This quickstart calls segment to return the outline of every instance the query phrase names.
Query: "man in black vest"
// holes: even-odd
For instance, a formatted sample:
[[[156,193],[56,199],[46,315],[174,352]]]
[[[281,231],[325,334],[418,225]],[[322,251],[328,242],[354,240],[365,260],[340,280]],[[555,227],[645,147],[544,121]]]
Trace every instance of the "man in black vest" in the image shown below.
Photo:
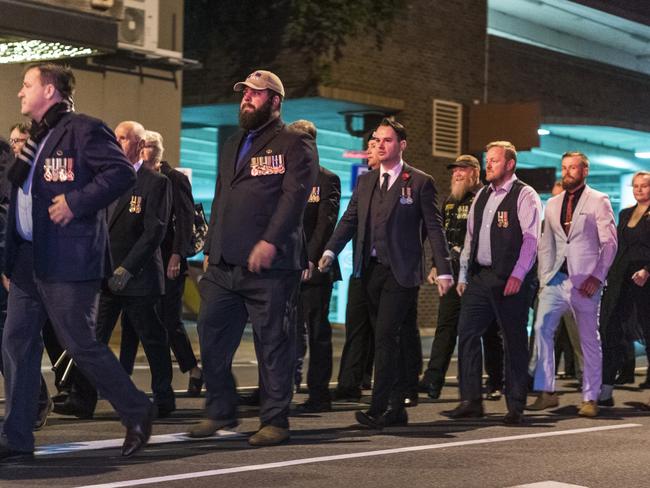
[[[468,216],[471,204],[480,186],[480,163],[473,155],[462,155],[446,167],[451,171],[451,193],[443,206],[445,232],[449,247],[454,278],[457,281],[460,267],[460,256],[465,240]],[[432,344],[429,363],[418,386],[431,398],[436,399],[440,396],[452,355],[456,347],[458,322],[461,304],[461,300],[456,290],[452,289],[440,299],[435,336]],[[500,399],[503,386],[503,348],[496,323],[494,323],[483,338],[483,346],[485,354],[485,368],[488,374],[487,399],[496,400]],[[435,267],[428,278],[429,282],[436,282],[436,271]]]
[[[486,179],[490,184],[479,191],[473,202],[468,219],[465,243],[461,256],[459,279],[457,291],[462,298],[458,330],[459,338],[459,359],[461,404],[447,413],[452,418],[480,417],[484,415],[481,393],[481,338],[495,319],[501,330],[506,351],[505,360],[506,398],[508,411],[503,422],[512,425],[522,424],[528,382],[527,365],[528,357],[526,325],[532,298],[535,259],[540,231],[541,201],[534,190],[517,179],[515,172],[517,154],[514,146],[506,141],[495,141],[486,146]]]
[[[260,430],[248,439],[249,444],[256,446],[273,445],[286,441],[290,438],[288,416],[292,394],[295,345],[294,301],[302,270],[308,267],[302,221],[309,194],[317,179],[318,156],[313,138],[305,133],[289,130],[280,117],[284,88],[279,77],[270,71],[256,70],[243,81],[234,85],[234,90],[243,92],[239,116],[241,129],[225,142],[220,152],[217,182],[210,220],[210,227],[205,247],[204,274],[199,286],[202,298],[198,320],[198,327],[206,389],[206,419],[191,429],[189,435],[193,437],[210,437],[219,429],[236,425],[238,399],[231,371],[233,358],[248,319],[252,324],[259,369],[260,393]]]
[[[404,407],[406,366],[401,348],[408,334],[408,327],[415,327],[415,321],[409,320],[408,315],[416,304],[419,286],[424,279],[423,260],[423,226],[433,249],[435,264],[439,271],[438,288],[440,295],[444,295],[453,284],[449,255],[440,212],[436,205],[436,189],[430,176],[404,163],[401,156],[406,147],[406,132],[403,125],[385,118],[374,134],[379,147],[380,168],[361,175],[346,211],[334,232],[319,263],[319,269],[327,269],[349,240],[356,235],[353,275],[362,277],[368,299],[370,317],[375,329],[375,378],[370,410],[356,413],[357,422],[372,428],[381,428],[387,425],[405,425],[408,420]]]

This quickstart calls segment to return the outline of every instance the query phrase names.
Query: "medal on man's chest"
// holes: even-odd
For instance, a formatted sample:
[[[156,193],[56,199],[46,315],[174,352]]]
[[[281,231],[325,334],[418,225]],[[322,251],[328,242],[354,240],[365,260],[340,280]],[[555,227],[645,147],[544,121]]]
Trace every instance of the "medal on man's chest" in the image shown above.
[[[142,196],[132,195],[131,198],[129,208],[129,212],[132,213],[140,214],[142,210],[141,203],[142,205]]]
[[[74,181],[74,158],[54,157],[52,158],[45,158],[44,163],[44,172],[43,177],[46,182],[59,182]],[[63,155],[62,151],[57,151],[56,156]]]
[[[319,203],[320,201],[320,187],[318,186],[314,186],[310,194],[308,201],[308,203]]]
[[[497,211],[497,226],[501,228],[506,228],[509,226],[508,211]]]
[[[271,154],[271,155],[252,157],[250,163],[252,176],[257,176],[281,174],[285,174],[285,165],[283,155],[279,154],[275,155]]]
[[[400,204],[405,205],[412,205],[413,203],[412,192],[412,188],[409,186],[405,186],[401,188]]]

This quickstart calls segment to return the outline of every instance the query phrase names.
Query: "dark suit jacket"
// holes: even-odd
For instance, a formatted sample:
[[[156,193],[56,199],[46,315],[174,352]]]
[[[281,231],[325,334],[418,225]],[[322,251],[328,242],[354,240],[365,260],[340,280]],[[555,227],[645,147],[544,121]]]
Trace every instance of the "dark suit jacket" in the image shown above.
[[[32,183],[32,202],[34,270],[37,277],[45,281],[84,281],[101,279],[112,272],[108,240],[105,208],[135,183],[135,173],[132,166],[125,157],[112,132],[101,121],[82,114],[71,113],[65,115],[50,132],[37,160]],[[46,181],[44,169],[46,158],[72,158],[74,177],[72,181]],[[8,228],[6,258],[6,274],[11,277],[16,249],[20,239],[16,229],[15,209],[17,188],[13,188]],[[55,225],[50,219],[48,209],[53,198],[64,193],[67,203],[74,215],[74,219],[66,226]]]
[[[141,296],[162,295],[164,291],[164,271],[160,246],[166,231],[171,207],[172,192],[169,180],[161,174],[141,166],[138,171],[136,183],[132,190],[126,193],[119,199],[109,215],[109,226],[111,249],[116,268],[121,266],[127,269],[133,276],[128,282],[125,288],[115,295]]]
[[[221,150],[219,160],[215,196],[212,206],[209,231],[204,252],[209,255],[209,264],[218,264],[221,259],[230,264],[246,267],[249,254],[256,243],[262,239],[275,245],[278,250],[271,269],[302,270],[307,266],[307,257],[304,247],[303,216],[309,195],[316,180],[318,168],[318,156],[313,138],[305,133],[289,130],[279,117],[263,128],[254,140],[246,162],[236,173],[235,166],[239,147],[245,134],[243,130],[238,131],[226,141]]]
[[[431,176],[404,163],[402,173],[394,184],[405,188],[410,187],[412,203],[401,202],[402,190],[388,193],[389,197],[394,199],[387,223],[387,248],[390,258],[393,274],[400,285],[406,287],[412,287],[420,285],[424,279],[423,244],[425,236],[429,241],[433,250],[434,261],[439,275],[452,274],[448,248],[442,224],[442,217],[437,205],[437,193]],[[373,170],[360,176],[347,209],[325,248],[339,254],[348,241],[356,234],[353,276],[360,277],[369,259],[363,252],[367,235],[367,225],[370,214],[370,205],[373,192],[378,182],[379,170]]]
[[[161,245],[163,264],[166,266],[172,254],[178,254],[182,257],[181,262],[181,272],[187,271],[187,260],[185,259],[189,250],[193,231],[194,213],[194,203],[191,186],[189,180],[185,174],[173,168],[164,160],[161,166],[161,173],[167,177],[171,183],[172,193],[172,200],[171,211],[165,236]]]
[[[319,272],[317,266],[326,244],[333,232],[337,221],[340,206],[341,190],[340,178],[335,174],[320,166],[317,181],[309,197],[303,221],[305,235],[307,242],[307,250],[308,260],[316,266],[311,279],[305,282],[309,284],[323,284],[342,279],[338,259],[327,273]]]

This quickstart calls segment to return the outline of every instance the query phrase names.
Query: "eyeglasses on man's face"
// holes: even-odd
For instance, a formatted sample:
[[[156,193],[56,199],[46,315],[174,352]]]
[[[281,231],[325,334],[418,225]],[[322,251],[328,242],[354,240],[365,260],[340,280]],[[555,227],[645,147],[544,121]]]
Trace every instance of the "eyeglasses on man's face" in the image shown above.
[[[24,144],[27,140],[27,138],[10,138],[9,140],[9,144],[11,145],[15,145],[20,143]]]

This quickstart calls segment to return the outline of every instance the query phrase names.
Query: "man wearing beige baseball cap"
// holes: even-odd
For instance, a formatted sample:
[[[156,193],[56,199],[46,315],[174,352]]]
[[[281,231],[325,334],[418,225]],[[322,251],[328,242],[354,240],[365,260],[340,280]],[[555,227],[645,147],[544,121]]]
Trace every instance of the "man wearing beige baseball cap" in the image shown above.
[[[239,116],[240,129],[222,145],[218,163],[218,173],[209,230],[205,245],[204,274],[199,286],[202,300],[197,320],[206,388],[206,419],[189,429],[190,437],[209,437],[220,429],[236,426],[238,397],[231,371],[232,361],[247,321],[252,322],[260,382],[260,430],[248,439],[253,446],[276,445],[289,439],[289,409],[293,388],[293,357],[295,353],[295,318],[292,314],[294,298],[302,272],[308,266],[306,251],[303,247],[303,214],[318,173],[318,158],[314,138],[303,132],[289,130],[280,117],[284,88],[278,76],[268,71],[256,70],[243,81],[235,84],[233,90],[242,93]]]

